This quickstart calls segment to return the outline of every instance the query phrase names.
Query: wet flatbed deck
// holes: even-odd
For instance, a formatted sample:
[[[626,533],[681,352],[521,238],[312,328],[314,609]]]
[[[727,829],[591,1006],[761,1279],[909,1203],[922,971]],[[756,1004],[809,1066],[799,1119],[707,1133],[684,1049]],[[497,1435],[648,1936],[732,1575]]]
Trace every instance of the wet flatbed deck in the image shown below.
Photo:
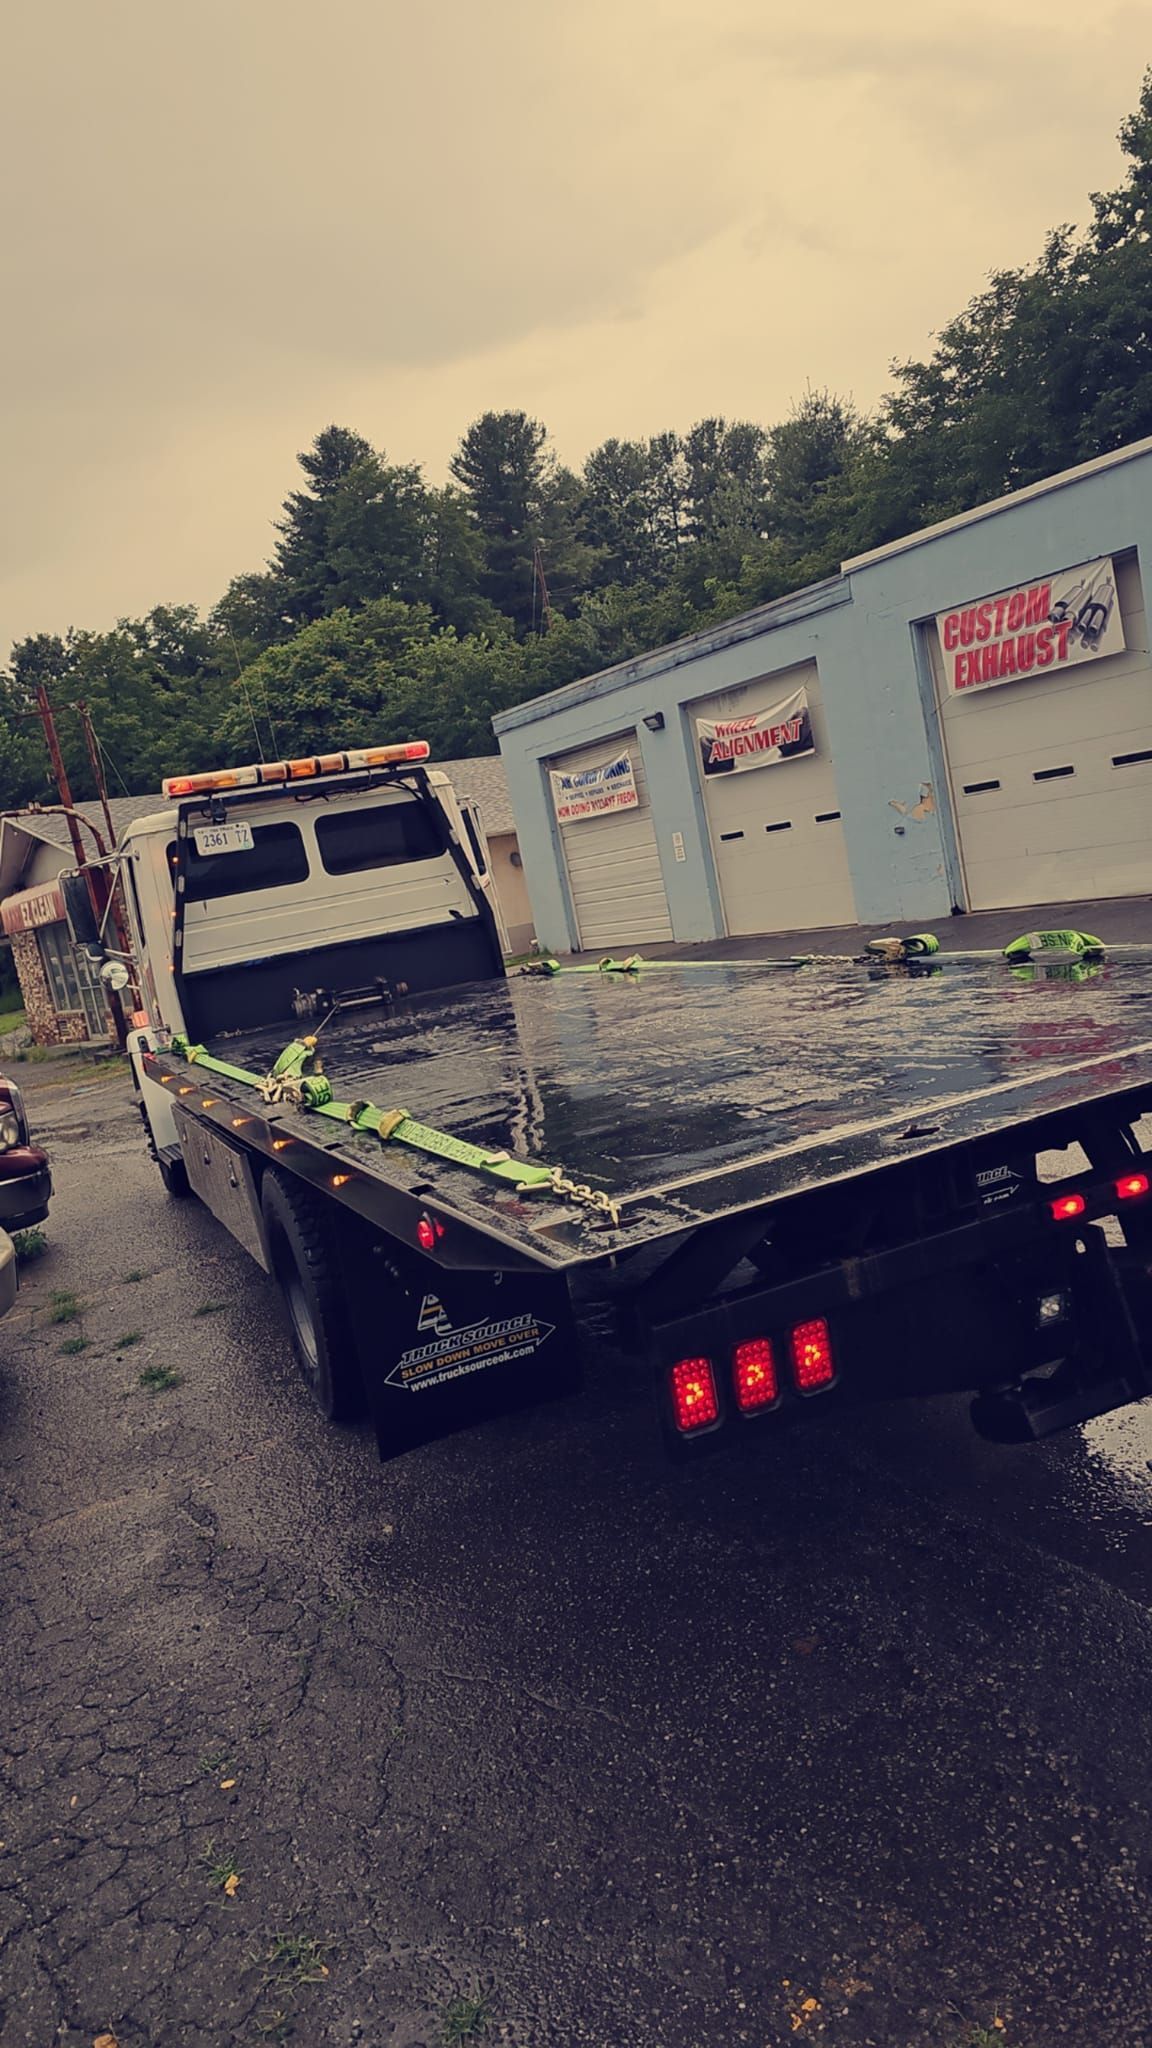
[[[619,1204],[619,1225],[541,1197],[525,1199],[460,1168],[325,1125],[324,1144],[402,1184],[427,1186],[459,1213],[546,1250],[550,1264],[594,1259],[739,1209],[998,1131],[1121,1091],[1152,1088],[1152,954],[1151,948],[1089,968],[1046,965],[1015,971],[995,960],[946,960],[935,973],[879,969],[848,961],[821,961],[793,970],[748,963],[667,962],[635,979],[586,972],[470,985],[384,1011],[366,1010],[334,1018],[320,1034],[325,1067],[337,1098],[398,1108],[459,1138],[562,1168]],[[290,1034],[282,1027],[214,1040],[215,1054],[258,1072],[267,1071]],[[289,1121],[315,1139],[320,1118],[286,1110]]]

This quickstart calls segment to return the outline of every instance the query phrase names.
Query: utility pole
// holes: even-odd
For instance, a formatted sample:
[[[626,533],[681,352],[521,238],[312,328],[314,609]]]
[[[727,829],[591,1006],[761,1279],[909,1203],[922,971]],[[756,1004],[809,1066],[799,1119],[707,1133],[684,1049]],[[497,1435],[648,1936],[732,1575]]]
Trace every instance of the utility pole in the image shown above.
[[[38,713],[44,732],[54,779],[61,803],[67,814],[66,820],[77,867],[85,872],[94,913],[99,919],[102,910],[91,873],[86,866],[84,848],[79,826],[74,814],[74,802],[58,738],[53,711],[43,679],[37,678],[35,686]]]
[[[39,677],[35,685],[37,709],[44,732],[54,779],[66,817],[66,822],[77,868],[84,876],[97,930],[102,930],[105,917],[111,909],[121,949],[129,952],[127,938],[115,899],[116,881],[105,866],[91,866],[86,859],[79,823],[58,737],[53,710],[45,683]],[[114,848],[115,836],[90,720],[84,706],[83,724],[109,830],[109,848]],[[107,997],[119,1046],[123,1051],[126,1035],[124,1012],[118,994],[108,990]]]

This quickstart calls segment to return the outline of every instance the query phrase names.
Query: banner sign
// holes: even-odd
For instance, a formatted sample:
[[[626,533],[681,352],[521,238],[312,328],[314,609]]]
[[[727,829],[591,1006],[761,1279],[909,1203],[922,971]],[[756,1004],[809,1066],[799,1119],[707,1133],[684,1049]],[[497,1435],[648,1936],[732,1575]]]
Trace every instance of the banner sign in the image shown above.
[[[1123,650],[1126,638],[1117,598],[1114,564],[1109,558],[1073,568],[938,615],[936,621],[950,692],[961,693],[1056,670]]]
[[[704,775],[709,776],[758,768],[815,752],[807,690],[802,686],[772,706],[758,713],[734,719],[711,721],[697,717],[696,724]]]
[[[9,897],[0,907],[0,925],[5,933],[12,936],[28,932],[55,922],[63,922],[66,916],[62,890],[57,882],[51,881],[19,892]]]
[[[609,763],[596,767],[569,772],[549,771],[557,819],[562,825],[615,812],[637,808],[639,802],[633,765],[629,753],[623,752]]]

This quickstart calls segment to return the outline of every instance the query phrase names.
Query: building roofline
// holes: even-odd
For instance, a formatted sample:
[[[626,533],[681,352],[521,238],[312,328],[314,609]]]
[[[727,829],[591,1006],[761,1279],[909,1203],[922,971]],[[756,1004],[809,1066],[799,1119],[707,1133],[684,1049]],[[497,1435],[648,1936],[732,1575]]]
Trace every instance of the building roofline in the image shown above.
[[[1152,437],[1148,437],[970,509],[845,561],[841,566],[842,575],[851,574],[1032,501],[1152,453]]]
[[[570,683],[497,714],[492,721],[497,736],[550,715],[555,711],[612,693],[655,674],[678,668],[735,644],[850,601],[852,589],[840,573],[715,625]]]

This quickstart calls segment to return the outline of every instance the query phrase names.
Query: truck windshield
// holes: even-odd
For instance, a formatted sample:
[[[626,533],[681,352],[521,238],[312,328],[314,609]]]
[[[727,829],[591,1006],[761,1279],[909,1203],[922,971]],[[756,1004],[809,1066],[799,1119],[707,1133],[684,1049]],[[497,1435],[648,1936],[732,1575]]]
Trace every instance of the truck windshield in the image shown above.
[[[324,871],[332,875],[342,875],[437,857],[444,852],[444,839],[434,819],[421,803],[404,801],[317,817],[315,831]]]
[[[285,822],[252,826],[253,848],[201,856],[190,836],[186,849],[186,900],[205,901],[291,885],[308,879],[309,870],[308,858],[301,831],[295,823]],[[174,842],[168,847],[170,864],[174,870],[177,849]]]

